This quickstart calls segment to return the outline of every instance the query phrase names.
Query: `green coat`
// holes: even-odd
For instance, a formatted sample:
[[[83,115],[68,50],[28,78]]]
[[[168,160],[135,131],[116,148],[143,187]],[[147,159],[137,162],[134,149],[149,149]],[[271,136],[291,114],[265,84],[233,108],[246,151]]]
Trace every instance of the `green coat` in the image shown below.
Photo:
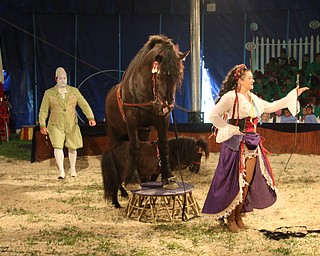
[[[39,121],[40,127],[46,126],[46,121],[49,115],[48,125],[47,127],[50,139],[53,147],[61,148],[61,135],[66,136],[66,140],[72,142],[65,146],[76,149],[82,147],[82,138],[78,124],[78,119],[76,111],[76,107],[78,104],[82,111],[89,120],[94,119],[94,115],[88,103],[77,88],[68,85],[66,88],[67,93],[66,93],[64,101],[60,95],[57,85],[45,91],[43,99],[40,108],[39,117]]]

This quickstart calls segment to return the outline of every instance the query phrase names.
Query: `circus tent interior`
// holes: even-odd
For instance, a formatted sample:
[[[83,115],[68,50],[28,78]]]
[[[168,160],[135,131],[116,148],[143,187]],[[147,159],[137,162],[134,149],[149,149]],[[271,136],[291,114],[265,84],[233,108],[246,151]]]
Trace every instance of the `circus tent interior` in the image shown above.
[[[12,106],[10,127],[14,130],[24,125],[36,124],[39,107],[44,91],[54,85],[54,70],[59,66],[64,66],[68,73],[69,84],[78,87],[92,107],[98,122],[104,122],[104,101],[107,91],[120,80],[123,73],[131,60],[152,34],[165,34],[179,44],[180,51],[188,51],[193,39],[190,33],[191,19],[190,1],[182,0],[133,0],[62,1],[2,0],[0,4],[0,42],[3,67],[5,73],[3,86]],[[320,33],[320,1],[314,0],[269,0],[265,1],[253,0],[200,0],[200,7],[200,42],[202,102],[216,97],[221,83],[229,68],[238,63],[244,63],[253,68],[263,69],[263,64],[273,55],[278,55],[278,47],[271,53],[257,51],[253,60],[253,51],[261,40],[279,41],[282,49],[288,40],[307,41],[309,46],[298,46],[297,51],[291,50],[290,55],[300,58],[299,53],[310,53],[312,57],[319,47],[316,40]],[[190,57],[185,60],[185,72],[183,84],[176,96],[176,117],[178,123],[188,123],[187,111],[191,111],[193,98],[191,76],[193,72]],[[203,105],[201,111],[207,112],[207,107],[213,107],[209,104]]]

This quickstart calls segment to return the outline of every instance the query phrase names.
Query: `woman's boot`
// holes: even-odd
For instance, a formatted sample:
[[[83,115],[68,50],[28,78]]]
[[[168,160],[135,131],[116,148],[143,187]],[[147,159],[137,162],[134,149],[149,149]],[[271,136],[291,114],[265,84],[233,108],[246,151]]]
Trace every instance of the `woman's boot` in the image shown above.
[[[245,228],[245,226],[242,219],[241,212],[243,205],[243,203],[241,203],[236,207],[235,212],[235,219],[237,226],[241,229]]]
[[[234,209],[231,213],[231,215],[227,217],[227,226],[230,232],[235,233],[236,233],[240,230],[239,229],[236,223],[235,216],[235,211]]]

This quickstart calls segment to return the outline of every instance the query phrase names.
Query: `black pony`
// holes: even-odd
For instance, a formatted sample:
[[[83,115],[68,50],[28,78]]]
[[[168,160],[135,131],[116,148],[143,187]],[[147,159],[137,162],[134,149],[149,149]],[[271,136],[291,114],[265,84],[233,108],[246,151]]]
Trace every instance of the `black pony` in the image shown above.
[[[106,128],[110,141],[110,148],[115,147],[121,140],[129,140],[130,144],[129,149],[130,154],[128,160],[130,164],[130,171],[125,183],[129,189],[139,189],[141,181],[138,174],[137,157],[139,153],[139,141],[148,141],[151,129],[156,128],[158,133],[159,142],[159,149],[162,165],[162,180],[165,188],[175,188],[176,183],[171,183],[173,175],[169,165],[167,133],[169,122],[169,113],[174,108],[175,95],[177,87],[181,85],[184,67],[182,62],[189,53],[181,53],[175,46],[172,40],[162,35],[153,35],[133,59],[125,72],[121,82],[112,88],[106,97]]]
[[[101,164],[105,199],[111,199],[116,208],[120,208],[117,195],[119,188],[122,196],[128,196],[126,190],[122,187],[122,183],[124,182],[130,171],[129,150],[130,145],[128,141],[123,141],[114,148],[104,152],[101,159]],[[189,170],[196,173],[199,172],[201,160],[203,153],[207,159],[209,155],[208,146],[206,140],[201,137],[197,140],[191,137],[179,137],[178,139],[172,138],[168,140],[170,160],[170,168],[173,170],[178,168],[178,155],[179,157],[181,170],[189,166]],[[137,166],[141,180],[144,181],[155,181],[159,175],[161,170],[157,142],[139,142],[140,148],[138,157]]]

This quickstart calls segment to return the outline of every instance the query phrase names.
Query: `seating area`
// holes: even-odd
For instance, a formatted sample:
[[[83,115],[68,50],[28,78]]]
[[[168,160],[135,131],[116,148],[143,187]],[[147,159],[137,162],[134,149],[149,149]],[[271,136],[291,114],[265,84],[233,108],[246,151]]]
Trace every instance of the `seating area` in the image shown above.
[[[264,68],[258,69],[254,69],[253,75],[255,80],[254,89],[255,94],[267,101],[271,102],[284,97],[293,89],[298,85],[301,87],[308,86],[310,90],[300,96],[299,99],[301,109],[299,116],[303,121],[303,109],[310,104],[313,108],[313,113],[316,117],[320,117],[320,80],[317,74],[319,72],[320,62],[320,53],[316,53],[313,59],[307,52],[302,56],[300,62],[302,63],[299,65],[298,60],[289,53],[284,48],[282,48],[278,57],[271,57],[265,65]],[[270,117],[281,115],[281,111],[278,113],[273,113]]]

